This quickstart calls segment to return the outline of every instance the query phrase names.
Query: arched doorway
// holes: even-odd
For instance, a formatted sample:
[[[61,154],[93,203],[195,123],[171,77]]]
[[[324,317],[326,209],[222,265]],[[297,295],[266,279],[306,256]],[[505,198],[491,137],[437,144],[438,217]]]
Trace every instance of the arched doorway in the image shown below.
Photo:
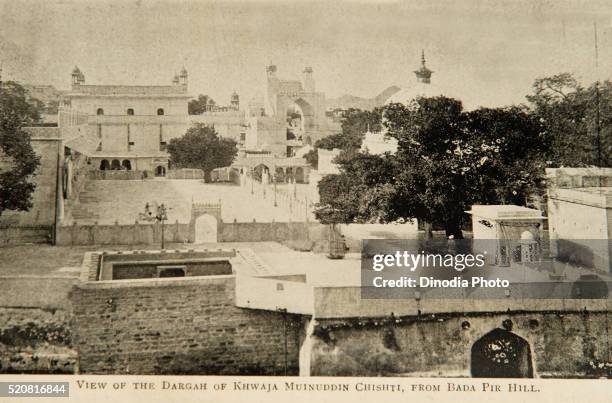
[[[106,170],[110,169],[110,166],[109,161],[104,159],[104,160],[101,161],[100,166],[100,170]]]
[[[121,169],[121,165],[119,160],[115,159],[111,161],[111,170],[117,170]]]
[[[258,181],[261,181],[262,179],[263,172],[265,171],[269,172],[269,168],[264,164],[259,164],[254,168],[253,173],[254,178]]]
[[[122,167],[126,169],[126,170],[130,170],[132,169],[131,165],[131,161],[129,160],[123,160],[122,163]]]
[[[157,166],[155,170],[155,175],[159,177],[164,177],[166,173],[166,168],[163,166]]]
[[[512,321],[508,319],[503,322],[503,328],[497,328],[484,335],[474,343],[471,349],[471,377],[512,378],[533,378],[533,372],[531,352],[529,344],[526,340],[511,331],[513,326]]]
[[[205,214],[198,217],[195,221],[195,243],[201,243],[208,242],[217,243],[217,222],[216,218],[209,214]]]

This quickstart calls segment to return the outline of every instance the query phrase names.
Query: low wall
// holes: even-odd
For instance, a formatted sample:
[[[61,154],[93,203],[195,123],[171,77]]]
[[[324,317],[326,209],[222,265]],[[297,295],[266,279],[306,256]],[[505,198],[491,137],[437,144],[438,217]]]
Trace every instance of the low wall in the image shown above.
[[[166,176],[167,179],[200,179],[200,180],[204,179],[204,172],[199,169],[171,169],[167,171]]]
[[[285,373],[285,361],[288,375],[298,374],[298,358],[302,327],[301,317],[282,313],[238,308],[234,306],[235,276],[212,276],[205,278],[180,278],[112,281],[82,283],[73,289],[70,296],[73,309],[73,345],[79,354],[80,373],[103,374],[226,374],[281,375]]]
[[[136,170],[90,170],[87,177],[91,180],[140,180],[144,179],[144,171]],[[146,176],[150,178],[155,175],[151,172],[147,172]]]
[[[136,223],[128,225],[96,225],[98,224],[87,225],[75,224],[68,226],[62,226],[58,227],[56,244],[62,246],[87,245],[137,245],[161,243],[161,224],[157,223]],[[191,235],[191,229],[190,224],[176,223],[164,223],[164,236],[165,242],[172,243],[180,243],[188,241],[193,238]]]
[[[16,225],[14,226],[0,226],[0,244],[13,244],[36,243],[50,243],[52,240],[53,226],[20,226]]]
[[[318,223],[296,222],[239,222],[227,223],[223,222],[218,228],[218,238],[219,242],[253,242],[272,241],[296,246],[315,250],[327,247],[328,231],[328,226]]]
[[[500,327],[503,320],[511,319],[514,325],[513,332],[529,343],[535,376],[540,377],[582,377],[589,376],[588,366],[591,361],[610,361],[610,336],[612,329],[608,312],[572,311],[511,311],[507,312],[444,314],[386,318],[388,320],[361,318],[342,320],[319,320],[315,330],[311,355],[311,376],[374,376],[387,375],[422,376],[448,376],[465,377],[470,376],[470,362],[471,348],[474,342],[493,329]]]

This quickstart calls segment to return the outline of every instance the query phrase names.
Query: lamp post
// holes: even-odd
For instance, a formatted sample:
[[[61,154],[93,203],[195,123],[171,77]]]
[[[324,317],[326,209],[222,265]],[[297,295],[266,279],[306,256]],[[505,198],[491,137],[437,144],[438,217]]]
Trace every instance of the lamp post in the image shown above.
[[[277,207],[277,173],[276,166],[274,166],[273,178],[274,196],[274,207]]]
[[[161,223],[161,249],[163,250],[165,247],[165,238],[164,234],[165,230],[164,223],[168,220],[167,213],[167,208],[163,203],[157,207],[157,210],[155,216],[151,210],[151,206],[147,202],[144,209],[144,214],[140,215],[141,218],[148,221],[155,221]]]
[[[162,203],[158,208],[156,219],[158,221],[161,223],[161,247],[162,251],[165,248],[164,223],[167,219],[167,210],[164,204]]]

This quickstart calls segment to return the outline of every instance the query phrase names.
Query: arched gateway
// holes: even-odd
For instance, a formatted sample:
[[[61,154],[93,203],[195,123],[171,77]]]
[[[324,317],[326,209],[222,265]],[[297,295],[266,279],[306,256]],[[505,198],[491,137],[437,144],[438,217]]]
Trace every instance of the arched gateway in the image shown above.
[[[511,331],[513,326],[512,321],[508,319],[503,322],[503,328],[496,328],[483,336],[473,344],[471,351],[471,377],[510,378],[533,378],[533,372],[531,352],[529,344],[526,340]]]

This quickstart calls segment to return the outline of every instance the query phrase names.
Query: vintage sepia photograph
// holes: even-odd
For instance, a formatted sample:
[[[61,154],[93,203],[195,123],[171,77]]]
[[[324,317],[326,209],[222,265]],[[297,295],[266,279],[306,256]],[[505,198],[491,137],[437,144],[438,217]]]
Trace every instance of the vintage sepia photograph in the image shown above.
[[[315,377],[444,379],[443,389],[451,391],[456,378],[612,379],[612,39],[612,2],[595,0],[336,1],[208,0],[0,0],[0,375],[52,375],[63,383],[72,375],[243,376],[281,377],[284,391],[316,391],[334,387],[300,383]],[[395,392],[390,385],[357,384],[357,391]],[[521,383],[507,391],[536,392]]]

